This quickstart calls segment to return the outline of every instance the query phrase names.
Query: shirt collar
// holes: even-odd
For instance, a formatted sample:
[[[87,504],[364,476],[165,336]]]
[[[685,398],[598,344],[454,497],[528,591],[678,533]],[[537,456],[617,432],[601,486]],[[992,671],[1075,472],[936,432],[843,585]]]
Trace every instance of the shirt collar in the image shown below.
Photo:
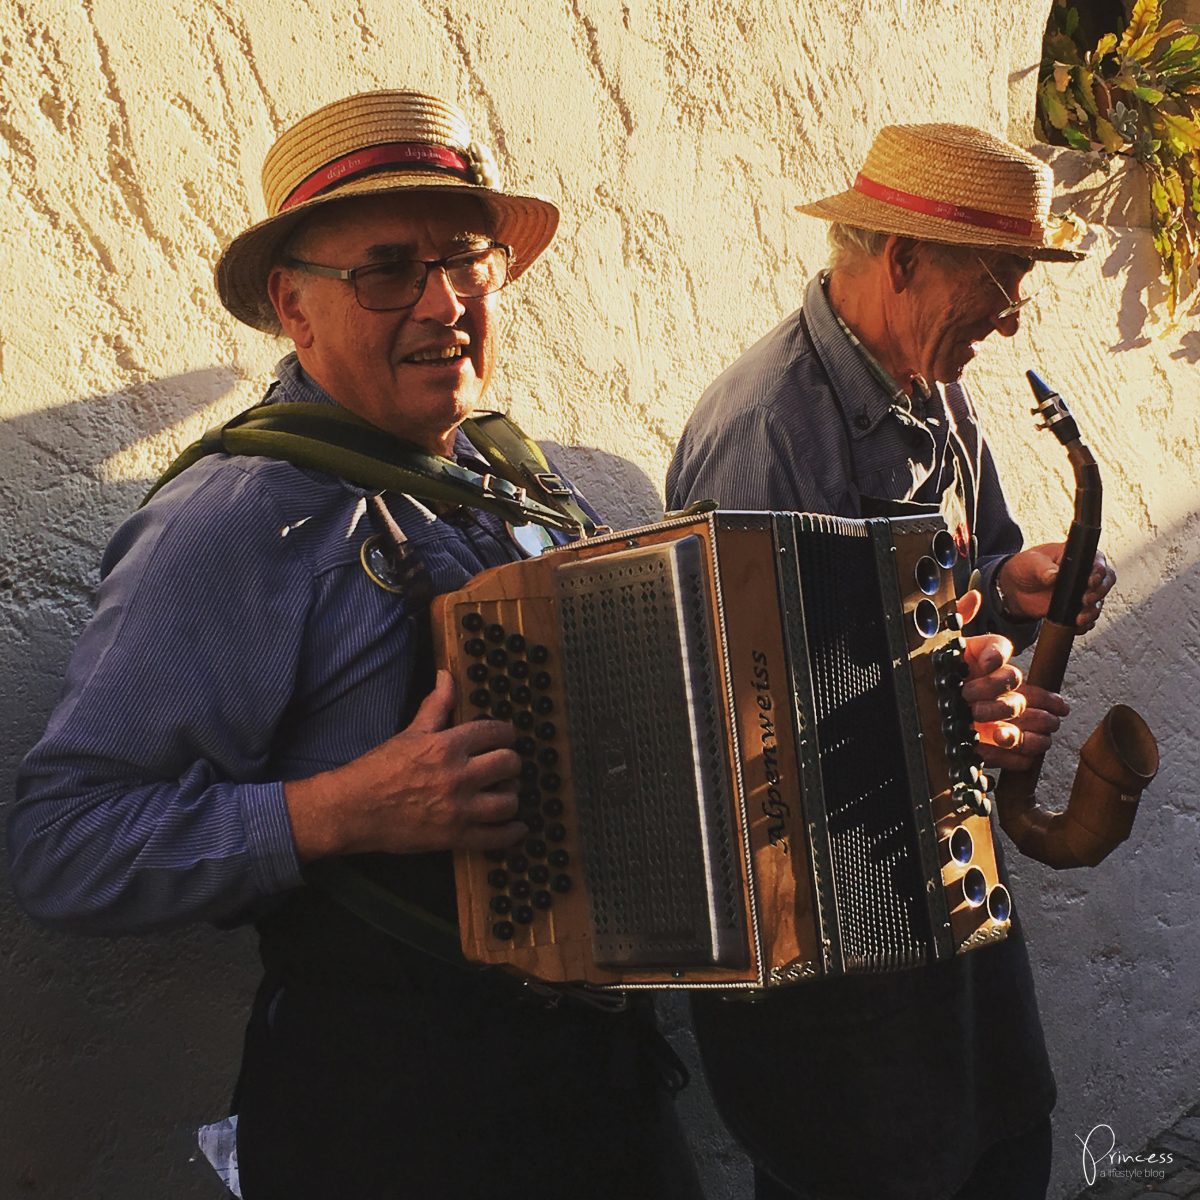
[[[912,397],[899,385],[836,312],[829,301],[826,286],[829,272],[823,272],[810,282],[804,299],[804,309],[812,340],[836,394],[840,397],[854,398],[847,403],[846,415],[851,428],[851,436],[857,439],[869,434],[892,411],[904,421],[920,420],[939,408],[933,402],[934,394],[917,383]]]

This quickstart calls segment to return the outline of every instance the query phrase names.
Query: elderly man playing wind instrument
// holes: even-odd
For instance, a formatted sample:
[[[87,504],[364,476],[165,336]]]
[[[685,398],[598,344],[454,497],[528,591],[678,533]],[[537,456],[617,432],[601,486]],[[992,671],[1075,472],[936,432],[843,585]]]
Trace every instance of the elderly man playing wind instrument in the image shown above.
[[[685,431],[666,478],[670,508],[713,497],[724,508],[808,511],[858,517],[940,510],[959,547],[961,584],[974,571],[984,597],[979,624],[1023,647],[1031,642],[1047,609],[1063,546],[1023,547],[962,375],[990,333],[1013,336],[1029,298],[1021,292],[1037,262],[1079,259],[1080,221],[1050,215],[1051,172],[1026,152],[982,131],[955,125],[888,126],[879,133],[852,188],[799,209],[830,222],[831,262],[806,288],[803,306],[755,344],[706,390]],[[697,998],[693,1008],[704,1064],[720,1110],[756,1162],[759,1198],[804,1197],[814,1200],[1026,1200],[1044,1195],[1050,1164],[1049,1119],[1055,1096],[1023,941],[1018,926],[1003,944],[922,971],[838,979],[820,988],[793,988],[751,1006]],[[1029,688],[1026,709],[1015,721],[983,733],[988,764],[1019,767],[1043,752],[1067,707],[1060,696]],[[1076,623],[1081,632],[1091,628],[1116,575],[1098,554]]]

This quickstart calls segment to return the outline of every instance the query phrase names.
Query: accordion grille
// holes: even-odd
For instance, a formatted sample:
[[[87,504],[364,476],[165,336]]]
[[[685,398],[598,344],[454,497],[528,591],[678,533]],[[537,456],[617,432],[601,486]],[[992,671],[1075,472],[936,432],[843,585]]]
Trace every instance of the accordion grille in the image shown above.
[[[720,679],[714,672],[712,625],[699,538],[694,537],[586,560],[560,569],[555,576],[564,656],[567,705],[580,823],[587,851],[583,866],[590,902],[596,961],[604,965],[746,965],[747,956],[737,844],[731,824],[731,798]]]
[[[932,958],[932,940],[904,757],[903,731],[890,672],[891,657],[878,590],[870,585],[877,573],[870,537],[825,531],[797,534],[820,758],[842,949],[847,971],[878,971],[914,965]]]

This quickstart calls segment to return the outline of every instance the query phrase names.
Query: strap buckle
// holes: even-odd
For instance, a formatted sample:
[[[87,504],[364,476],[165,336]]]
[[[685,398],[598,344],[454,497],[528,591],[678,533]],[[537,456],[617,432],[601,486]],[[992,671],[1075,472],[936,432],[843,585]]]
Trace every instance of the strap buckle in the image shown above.
[[[518,505],[524,505],[526,498],[526,489],[514,485],[502,477],[489,473],[481,475],[479,486],[483,494],[514,503]]]
[[[560,475],[555,472],[546,471],[544,472],[534,472],[533,477],[545,495],[559,497],[569,497],[573,495],[571,488],[567,485]]]

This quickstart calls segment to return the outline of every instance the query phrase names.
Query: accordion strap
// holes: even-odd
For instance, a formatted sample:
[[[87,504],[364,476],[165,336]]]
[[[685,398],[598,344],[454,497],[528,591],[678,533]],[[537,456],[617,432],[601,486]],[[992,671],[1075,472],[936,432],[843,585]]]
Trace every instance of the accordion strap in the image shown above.
[[[389,435],[345,410],[324,404],[267,402],[255,406],[210,430],[181,453],[147,493],[143,505],[165,484],[207,455],[218,453],[267,457],[335,475],[361,487],[410,495],[419,499],[477,508],[516,524],[534,523],[577,536],[594,531],[596,525],[578,504],[568,486],[550,468],[540,450],[508,417],[498,413],[483,414],[484,432],[475,428],[477,422],[463,422],[466,435],[496,470],[483,475]],[[494,444],[495,460],[487,451]],[[529,496],[532,487],[540,498]]]

